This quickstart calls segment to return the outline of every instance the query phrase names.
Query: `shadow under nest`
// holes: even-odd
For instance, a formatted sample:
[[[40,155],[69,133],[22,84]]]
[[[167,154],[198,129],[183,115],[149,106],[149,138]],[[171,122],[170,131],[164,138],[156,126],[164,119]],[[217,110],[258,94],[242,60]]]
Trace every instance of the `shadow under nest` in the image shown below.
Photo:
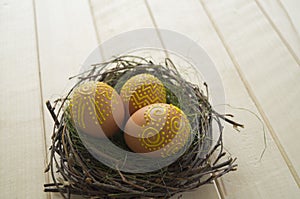
[[[211,183],[216,179],[229,172],[236,170],[237,165],[234,158],[226,158],[223,148],[222,133],[223,127],[220,121],[224,120],[238,128],[243,126],[214,111],[208,100],[206,88],[206,95],[195,85],[183,79],[170,59],[166,58],[164,64],[160,65],[155,64],[151,61],[142,57],[126,55],[115,58],[108,62],[92,65],[91,69],[80,74],[74,77],[79,79],[78,83],[71,89],[65,98],[55,100],[52,106],[48,100],[46,105],[54,121],[54,125],[52,137],[52,144],[50,148],[50,160],[45,172],[50,172],[53,183],[44,184],[44,192],[60,192],[63,198],[70,198],[72,194],[93,198],[138,198],[143,197],[168,198],[178,193],[192,190],[205,184]],[[119,80],[129,71],[134,74],[145,73],[153,74],[161,80],[166,87],[167,99],[167,103],[177,106],[185,112],[190,122],[192,129],[192,140],[190,144],[179,158],[174,162],[169,165],[155,171],[140,173],[123,172],[118,167],[114,168],[109,167],[94,158],[82,142],[72,122],[68,108],[68,103],[72,92],[75,87],[86,81],[99,81],[104,82],[114,87]],[[212,143],[212,124],[213,120],[217,123],[218,129],[213,129],[218,132],[218,136]],[[112,142],[121,148],[127,150],[125,145],[117,138],[113,138]]]

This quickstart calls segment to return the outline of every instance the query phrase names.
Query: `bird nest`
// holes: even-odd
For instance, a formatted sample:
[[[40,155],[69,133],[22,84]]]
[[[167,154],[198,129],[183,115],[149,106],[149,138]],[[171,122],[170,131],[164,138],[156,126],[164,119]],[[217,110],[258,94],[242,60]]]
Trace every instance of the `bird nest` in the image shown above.
[[[121,56],[104,63],[92,65],[90,69],[76,76],[80,80],[64,98],[58,99],[51,104],[48,100],[46,105],[54,121],[54,125],[50,150],[50,160],[45,172],[50,172],[53,182],[44,185],[46,192],[60,192],[64,198],[70,198],[72,194],[93,198],[138,198],[143,197],[168,198],[179,193],[192,190],[203,185],[211,183],[216,179],[231,171],[236,170],[235,158],[225,157],[222,138],[222,120],[228,122],[236,127],[243,126],[214,111],[209,101],[207,85],[204,83],[204,91],[197,86],[185,80],[170,59],[166,58],[164,64],[156,64],[146,58],[135,56]],[[149,73],[159,77],[166,87],[167,103],[177,106],[183,110],[187,116],[191,125],[192,141],[180,156],[170,164],[156,170],[147,172],[135,172],[123,171],[117,163],[115,167],[107,166],[93,156],[82,141],[72,121],[69,108],[70,96],[75,87],[87,81],[95,81],[104,82],[118,90],[115,85],[129,73],[130,74]],[[110,140],[117,146],[125,150],[129,150],[120,137],[114,137]],[[213,130],[218,132],[218,136],[213,139],[212,134],[212,124],[214,120],[219,127]],[[125,160],[121,158],[116,162]]]

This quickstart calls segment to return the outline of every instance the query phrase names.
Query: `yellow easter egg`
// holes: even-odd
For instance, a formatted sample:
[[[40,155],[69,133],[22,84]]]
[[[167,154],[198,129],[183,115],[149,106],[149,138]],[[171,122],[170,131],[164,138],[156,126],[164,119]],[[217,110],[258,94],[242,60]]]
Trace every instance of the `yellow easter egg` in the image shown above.
[[[177,153],[177,152],[183,148],[188,141],[191,135],[191,129],[190,124],[186,116],[183,111],[176,107],[172,105],[160,103],[149,105],[140,109],[133,114],[127,122],[124,131],[124,135],[125,141],[128,146],[132,151],[153,157],[167,157]]]
[[[145,74],[140,74],[132,77],[125,83],[121,89],[120,94],[125,106],[125,109],[129,115],[131,115],[139,109],[148,105],[156,103],[166,103],[166,92],[165,88],[163,84],[159,79],[152,75],[143,73]]]
[[[124,119],[124,106],[120,97],[116,91],[112,87],[105,83],[101,82],[90,81],[82,84],[75,88],[72,96],[70,102],[71,111],[71,115],[77,129],[89,135],[100,138],[105,136],[110,137],[119,131]]]

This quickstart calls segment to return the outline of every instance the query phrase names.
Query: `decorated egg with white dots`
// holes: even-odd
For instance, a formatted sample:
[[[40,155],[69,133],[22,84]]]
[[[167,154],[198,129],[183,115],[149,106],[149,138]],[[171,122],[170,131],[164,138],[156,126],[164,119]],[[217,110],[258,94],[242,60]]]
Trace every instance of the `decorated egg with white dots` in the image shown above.
[[[191,135],[191,129],[190,124],[184,112],[175,106],[168,104],[161,103],[157,103],[143,107],[134,113],[127,122],[124,131],[124,135],[125,141],[129,148],[134,152],[153,157],[168,157],[175,154],[181,150],[187,144],[190,139]]]
[[[105,83],[101,82],[90,81],[84,83],[80,85],[74,89],[73,94],[70,101],[71,115],[75,125],[78,130],[83,132],[89,135],[100,138],[105,136],[109,137],[113,136],[117,132],[118,132],[122,125],[124,120],[124,106],[120,97],[116,91],[112,87]]]
[[[138,110],[148,105],[156,103],[165,103],[166,101],[166,92],[165,88],[163,84],[159,79],[154,76],[150,74],[143,73],[143,74],[136,75],[132,77],[125,83],[121,89],[120,94],[125,106],[125,111],[129,114],[127,115],[131,115]]]

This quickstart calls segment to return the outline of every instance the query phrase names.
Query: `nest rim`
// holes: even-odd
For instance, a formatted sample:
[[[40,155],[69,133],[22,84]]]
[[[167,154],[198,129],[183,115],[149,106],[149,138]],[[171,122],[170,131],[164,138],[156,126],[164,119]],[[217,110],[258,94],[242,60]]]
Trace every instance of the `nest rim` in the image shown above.
[[[70,198],[72,194],[81,195],[87,197],[122,198],[151,197],[168,198],[178,193],[192,190],[201,186],[207,184],[229,172],[236,170],[237,165],[235,162],[236,158],[231,157],[226,160],[222,160],[226,153],[223,151],[222,128],[221,120],[224,120],[236,126],[243,126],[215,112],[210,105],[208,99],[198,87],[183,79],[188,86],[193,89],[198,98],[200,104],[206,108],[209,114],[206,120],[204,132],[211,138],[207,142],[203,142],[202,138],[195,136],[196,141],[189,146],[188,150],[173,163],[156,172],[144,173],[128,173],[115,169],[110,170],[104,167],[89,168],[88,160],[73,142],[76,141],[76,134],[68,129],[64,105],[67,101],[74,88],[84,81],[94,80],[109,83],[111,74],[115,74],[121,71],[131,70],[141,66],[163,66],[154,63],[150,60],[137,56],[128,55],[118,57],[103,63],[92,65],[92,69],[76,76],[79,80],[65,98],[55,101],[53,107],[48,100],[46,104],[54,121],[50,159],[48,166],[45,171],[51,173],[53,183],[49,183],[44,185],[46,192],[60,192],[64,198]],[[179,73],[171,60],[166,57],[164,68],[172,75],[181,78]],[[219,127],[219,136],[216,140],[215,144],[212,144],[212,120],[216,121]],[[114,63],[115,67],[109,67]],[[56,172],[61,176],[57,177]],[[59,110],[55,113],[55,109]]]

